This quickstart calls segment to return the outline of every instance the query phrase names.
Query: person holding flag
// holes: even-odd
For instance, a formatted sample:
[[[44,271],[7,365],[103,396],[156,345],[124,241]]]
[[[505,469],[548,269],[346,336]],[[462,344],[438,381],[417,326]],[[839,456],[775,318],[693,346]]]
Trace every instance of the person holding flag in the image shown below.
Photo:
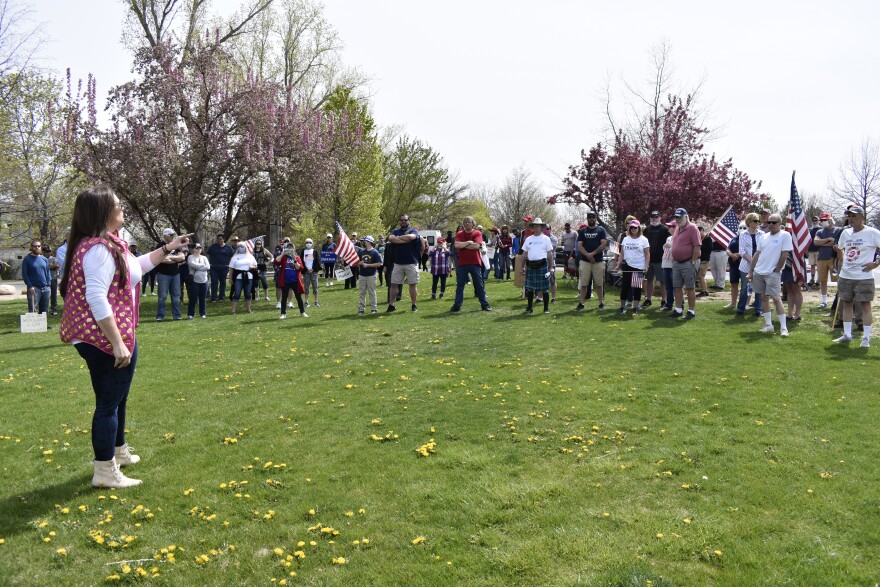
[[[640,303],[645,274],[650,262],[650,244],[647,238],[643,236],[641,224],[637,219],[633,218],[629,224],[627,234],[621,241],[622,254],[618,258],[615,270],[622,273],[620,300],[620,315],[625,315],[628,298],[632,295],[633,305],[633,314],[637,314],[640,310]]]
[[[381,255],[374,247],[375,241],[372,236],[368,235],[363,238],[364,248],[361,253],[361,261],[359,267],[359,277],[358,281],[359,295],[358,315],[363,316],[365,312],[367,296],[369,296],[372,315],[378,313],[378,305],[376,289],[377,270],[381,270],[383,263]]]

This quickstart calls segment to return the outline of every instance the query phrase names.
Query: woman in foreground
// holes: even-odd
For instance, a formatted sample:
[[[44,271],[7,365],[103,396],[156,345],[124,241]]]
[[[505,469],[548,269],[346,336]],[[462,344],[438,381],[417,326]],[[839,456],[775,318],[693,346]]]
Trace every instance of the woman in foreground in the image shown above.
[[[123,488],[138,485],[142,481],[129,478],[121,472],[120,467],[138,463],[141,457],[133,454],[125,439],[126,404],[137,361],[138,349],[135,332],[138,320],[139,285],[143,275],[157,265],[171,251],[188,245],[190,235],[178,236],[172,242],[138,258],[129,252],[127,243],[117,235],[124,222],[123,210],[118,198],[109,187],[99,186],[80,193],[75,201],[68,244],[68,256],[60,286],[65,301],[59,333],[62,341],[73,344],[88,366],[95,396],[96,405],[92,423],[92,442],[94,453],[94,470],[92,485],[98,487]]]

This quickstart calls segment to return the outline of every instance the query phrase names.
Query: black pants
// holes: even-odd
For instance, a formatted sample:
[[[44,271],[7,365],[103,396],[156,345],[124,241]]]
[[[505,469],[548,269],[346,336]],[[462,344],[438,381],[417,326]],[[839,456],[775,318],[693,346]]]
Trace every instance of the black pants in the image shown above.
[[[445,293],[446,283],[447,278],[449,274],[442,274],[438,275],[432,275],[432,295],[435,295],[437,293],[437,289],[438,281],[440,282],[440,290],[441,294]]]
[[[289,295],[292,290],[297,301],[298,307],[301,314],[305,312],[304,304],[301,293],[297,292],[293,284],[286,284],[282,290],[281,311],[281,315],[286,315],[287,305]]]
[[[95,460],[108,461],[114,458],[115,447],[125,445],[126,404],[138,357],[138,348],[136,343],[128,367],[120,369],[114,367],[115,357],[87,343],[80,343],[75,345],[78,352],[85,361],[89,370],[95,396],[95,410],[93,416],[91,434]]]
[[[641,271],[623,263],[621,267],[622,275],[621,284],[620,301],[631,301],[638,302],[641,300],[642,288],[637,288],[632,286],[632,278],[635,272]]]

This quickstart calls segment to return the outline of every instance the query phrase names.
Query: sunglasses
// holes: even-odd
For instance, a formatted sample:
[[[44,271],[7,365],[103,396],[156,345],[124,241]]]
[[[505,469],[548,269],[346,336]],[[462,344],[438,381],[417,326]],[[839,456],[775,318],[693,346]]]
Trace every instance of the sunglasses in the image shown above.
[[[780,223],[780,221],[769,221],[768,219],[767,223],[771,225],[775,225]]]

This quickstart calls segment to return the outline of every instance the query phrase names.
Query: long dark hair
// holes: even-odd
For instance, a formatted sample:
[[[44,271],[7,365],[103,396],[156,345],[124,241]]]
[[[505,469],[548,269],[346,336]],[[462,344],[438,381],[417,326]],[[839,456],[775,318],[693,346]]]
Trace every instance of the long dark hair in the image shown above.
[[[66,296],[70,270],[79,244],[85,238],[96,237],[103,238],[110,248],[114,257],[116,266],[120,273],[120,286],[124,287],[127,282],[127,274],[123,252],[112,240],[106,238],[104,231],[116,206],[113,191],[107,186],[102,185],[90,188],[80,193],[75,200],[70,231],[67,241],[67,254],[64,265],[63,275],[59,288],[62,296]]]

